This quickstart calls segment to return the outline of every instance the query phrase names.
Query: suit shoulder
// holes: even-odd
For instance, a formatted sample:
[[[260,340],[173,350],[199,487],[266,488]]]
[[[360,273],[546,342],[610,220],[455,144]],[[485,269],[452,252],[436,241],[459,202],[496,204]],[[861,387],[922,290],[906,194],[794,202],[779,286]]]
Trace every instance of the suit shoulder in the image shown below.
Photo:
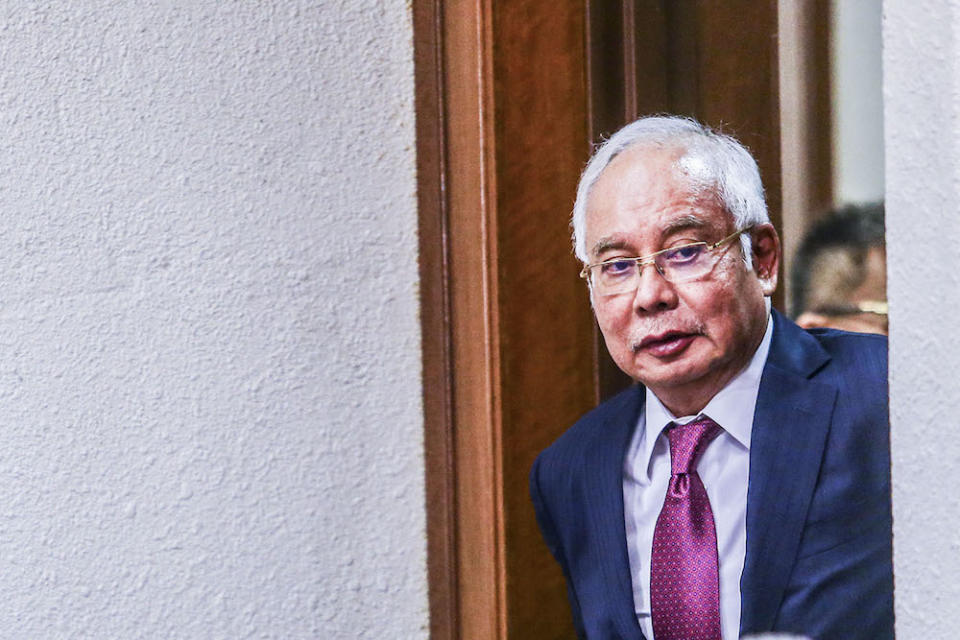
[[[875,371],[886,371],[888,356],[888,340],[885,335],[849,332],[833,329],[811,329],[806,331],[818,341],[819,345],[841,366],[852,365]]]
[[[829,328],[812,328],[804,330],[824,345],[842,345],[855,348],[870,349],[887,349],[888,337],[880,334],[853,332]]]
[[[817,329],[809,332],[830,356],[828,363],[816,374],[819,379],[829,381],[837,387],[841,393],[842,402],[853,403],[863,409],[874,404],[880,410],[886,412],[888,396],[888,339],[881,335]]]

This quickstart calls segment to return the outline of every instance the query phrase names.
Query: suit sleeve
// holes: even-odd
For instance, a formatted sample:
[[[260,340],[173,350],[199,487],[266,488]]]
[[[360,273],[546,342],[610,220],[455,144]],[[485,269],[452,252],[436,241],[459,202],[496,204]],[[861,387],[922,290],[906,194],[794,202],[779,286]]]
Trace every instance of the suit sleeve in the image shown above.
[[[540,480],[542,455],[535,460],[530,475],[530,493],[534,508],[537,522],[544,540],[551,553],[562,569],[567,587],[567,593],[573,617],[573,621],[578,638],[585,640],[586,636],[578,600],[573,588],[569,569],[561,543],[540,488]]]

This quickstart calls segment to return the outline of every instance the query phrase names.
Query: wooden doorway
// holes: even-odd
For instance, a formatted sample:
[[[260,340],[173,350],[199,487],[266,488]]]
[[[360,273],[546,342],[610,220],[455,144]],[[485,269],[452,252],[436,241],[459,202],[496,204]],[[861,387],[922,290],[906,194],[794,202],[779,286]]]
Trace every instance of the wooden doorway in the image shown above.
[[[781,204],[778,1],[749,2],[594,0],[583,2],[414,0],[418,149],[431,616],[431,638],[557,639],[574,637],[562,577],[539,537],[527,491],[527,474],[535,455],[601,399],[626,382],[603,352],[570,246],[568,220],[578,176],[594,142],[640,114],[663,112],[687,114],[739,137],[756,155],[764,178],[772,216],[779,227]]]

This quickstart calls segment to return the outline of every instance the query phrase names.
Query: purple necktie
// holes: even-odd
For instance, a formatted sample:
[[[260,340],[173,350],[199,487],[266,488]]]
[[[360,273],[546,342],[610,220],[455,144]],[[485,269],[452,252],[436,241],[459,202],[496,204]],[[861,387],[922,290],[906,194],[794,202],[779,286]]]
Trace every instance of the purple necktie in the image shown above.
[[[651,612],[655,640],[721,640],[719,600],[718,554],[714,519],[707,494],[696,469],[697,463],[709,444],[722,430],[716,423],[705,417],[684,425],[668,427],[671,456],[671,476],[664,504],[654,530],[651,565]]]

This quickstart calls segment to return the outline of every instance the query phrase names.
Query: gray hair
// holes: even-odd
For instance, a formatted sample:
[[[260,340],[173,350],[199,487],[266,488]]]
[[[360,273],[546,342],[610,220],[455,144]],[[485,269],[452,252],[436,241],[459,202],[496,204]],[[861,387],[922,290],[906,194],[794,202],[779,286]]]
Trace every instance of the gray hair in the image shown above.
[[[588,197],[592,188],[604,170],[615,157],[630,147],[641,146],[682,150],[684,155],[677,163],[677,169],[686,175],[695,190],[711,190],[732,217],[737,231],[752,225],[769,222],[762,184],[756,162],[748,150],[733,137],[717,132],[691,119],[677,116],[652,116],[638,119],[619,130],[596,150],[581,175],[571,221],[575,254],[584,264],[589,261],[586,247],[585,232]],[[751,265],[750,236],[744,233],[740,238],[745,261]]]

